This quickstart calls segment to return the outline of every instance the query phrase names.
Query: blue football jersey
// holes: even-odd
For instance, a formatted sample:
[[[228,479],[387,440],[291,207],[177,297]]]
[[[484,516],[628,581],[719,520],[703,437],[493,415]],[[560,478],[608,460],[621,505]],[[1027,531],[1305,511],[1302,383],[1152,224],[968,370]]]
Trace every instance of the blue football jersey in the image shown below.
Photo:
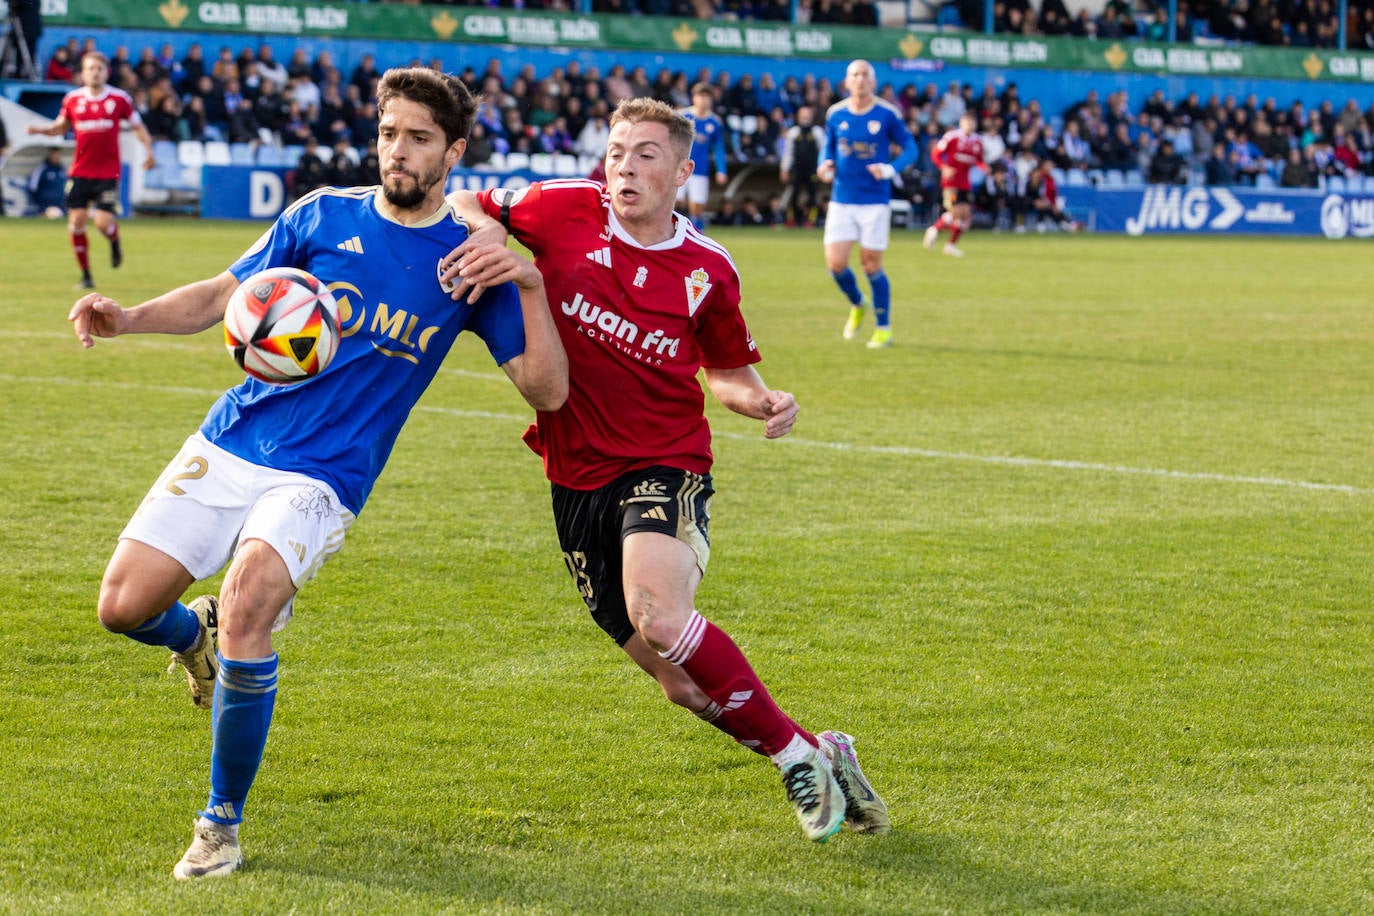
[[[679,112],[694,123],[694,137],[690,157],[694,165],[693,174],[710,178],[717,173],[727,172],[727,164],[725,142],[725,127],[720,118],[713,114],[697,117],[689,107]]]
[[[446,207],[426,223],[404,227],[382,215],[375,203],[376,188],[323,188],[295,202],[229,270],[240,280],[269,267],[295,267],[311,273],[330,288],[339,306],[341,340],[333,360],[319,376],[288,386],[273,386],[250,378],[225,393],[212,407],[200,429],[205,438],[247,461],[274,469],[300,472],[330,484],[349,511],[359,513],[389,456],[401,428],[460,332],[468,329],[482,339],[498,365],[524,352],[524,327],[517,289],[509,283],[487,291],[476,305],[453,301],[438,283],[438,262],[467,237],[467,226]]]
[[[822,159],[833,161],[836,169],[831,200],[846,204],[887,204],[891,196],[891,181],[873,176],[867,169],[873,163],[890,163],[898,174],[916,160],[918,149],[897,108],[884,100],[878,98],[868,111],[858,115],[851,110],[848,100],[835,103],[828,111],[826,119],[826,146]],[[892,152],[894,144],[902,149],[894,159]]]

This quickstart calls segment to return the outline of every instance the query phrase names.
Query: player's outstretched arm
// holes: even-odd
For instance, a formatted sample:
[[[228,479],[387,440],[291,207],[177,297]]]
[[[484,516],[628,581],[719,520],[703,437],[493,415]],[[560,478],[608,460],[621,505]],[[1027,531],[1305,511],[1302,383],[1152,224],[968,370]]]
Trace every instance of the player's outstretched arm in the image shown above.
[[[60,116],[48,125],[29,124],[26,130],[27,134],[32,135],[59,136],[65,135],[71,128],[71,122],[64,116]]]
[[[76,302],[67,316],[73,324],[74,333],[84,348],[93,347],[95,338],[112,338],[123,334],[140,333],[195,334],[210,327],[222,319],[229,299],[239,283],[233,274],[226,271],[218,276],[180,287],[127,310],[113,300],[98,293],[88,294]]]
[[[549,308],[542,275],[530,261],[501,245],[480,244],[470,240],[455,250],[457,276],[475,289],[486,289],[509,281],[516,286],[520,298],[525,334],[525,352],[501,365],[503,369],[529,404],[537,410],[556,411],[564,404],[569,388],[567,358]]]
[[[791,392],[769,389],[753,365],[728,369],[704,368],[705,381],[713,395],[724,406],[736,413],[765,421],[765,438],[774,439],[787,435],[793,428],[800,408]]]

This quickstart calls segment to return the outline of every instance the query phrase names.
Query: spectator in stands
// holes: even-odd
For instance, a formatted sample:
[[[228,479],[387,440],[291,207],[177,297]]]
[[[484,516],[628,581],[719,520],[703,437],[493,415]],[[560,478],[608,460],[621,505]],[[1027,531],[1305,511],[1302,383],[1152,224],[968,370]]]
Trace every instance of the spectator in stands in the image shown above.
[[[950,129],[956,125],[967,108],[959,81],[952,81],[946,91],[940,98],[936,114],[936,119],[939,125],[946,130]]]
[[[761,113],[758,96],[751,74],[744,73],[730,87],[724,98],[724,109],[726,115],[746,116],[755,116]]]
[[[358,107],[349,127],[349,133],[355,148],[365,148],[369,142],[377,139],[379,130],[378,123],[378,114],[375,101],[369,100],[364,102]]]
[[[1210,186],[1230,186],[1238,183],[1238,172],[1236,163],[1237,155],[1229,151],[1226,144],[1222,142],[1217,142],[1212,145],[1212,153],[1204,164],[1205,183]]]
[[[598,157],[604,157],[609,137],[609,126],[606,116],[597,114],[589,117],[575,142],[575,151],[579,156]]]
[[[69,49],[64,45],[58,45],[55,49],[47,62],[43,79],[53,82],[74,83],[76,72],[71,59]]]
[[[1280,174],[1278,185],[1284,188],[1316,188],[1318,184],[1317,175],[1311,164],[1310,151],[1294,148],[1289,151],[1287,160]]]
[[[231,143],[255,143],[260,141],[259,126],[252,103],[242,95],[237,79],[231,79],[225,83],[224,97],[226,110],[228,114],[227,140]]]
[[[550,154],[572,154],[575,149],[575,143],[567,129],[565,119],[561,116],[557,116],[539,130],[538,141],[541,151]]]
[[[369,186],[381,184],[380,169],[380,162],[376,138],[372,138],[365,146],[359,158],[356,174],[356,180],[359,185]]]
[[[30,174],[27,184],[31,205],[37,208],[37,212],[50,216],[54,214],[61,215],[64,207],[67,172],[60,148],[53,147],[48,150],[45,158]],[[0,124],[0,153],[3,153],[3,126]],[[0,198],[0,207],[4,204]]]
[[[271,136],[271,142],[280,144],[283,130],[289,117],[289,102],[280,92],[277,83],[272,78],[263,78],[260,84],[259,92],[252,104],[255,118],[260,129],[268,132]]]
[[[320,154],[318,140],[312,135],[305,140],[305,147],[295,167],[293,188],[295,199],[299,199],[309,193],[328,184],[328,167]]]
[[[209,138],[206,127],[207,123],[205,116],[203,100],[197,96],[187,96],[182,103],[181,118],[186,127],[189,139],[203,142]]]
[[[714,213],[710,216],[710,224],[714,226],[738,226],[742,224],[742,218],[732,198],[723,197]]]
[[[158,103],[144,114],[144,124],[153,140],[178,141],[191,139],[191,131],[182,116],[182,103],[175,94],[163,95]]]
[[[370,100],[375,98],[376,92],[376,86],[382,76],[377,69],[375,54],[369,52],[362,55],[352,73],[349,79],[349,84],[357,87],[363,100]]]
[[[1095,161],[1098,167],[1105,170],[1119,170],[1124,171],[1135,167],[1136,163],[1134,145],[1129,136],[1129,123],[1120,120],[1114,129],[1109,129],[1105,121],[1099,124],[1096,141],[1093,145]]]
[[[1092,154],[1089,144],[1082,136],[1080,122],[1076,120],[1070,120],[1065,124],[1060,140],[1059,148],[1062,156],[1061,167],[1066,168],[1075,168],[1085,171],[1089,168]]]
[[[7,131],[4,125],[4,120],[0,116],[0,172],[2,172],[6,156],[8,152],[10,144]],[[5,216],[5,204],[3,192],[3,188],[0,188],[0,216]]]
[[[174,81],[176,88],[184,94],[192,90],[203,76],[207,75],[202,44],[193,41],[188,47],[185,55],[179,63],[180,78]]]
[[[1254,185],[1258,175],[1265,171],[1265,163],[1256,146],[1251,142],[1248,132],[1243,130],[1238,131],[1234,128],[1227,128],[1226,133],[1228,140],[1228,152],[1235,151],[1238,182],[1243,185]]]
[[[283,94],[290,81],[290,75],[286,66],[276,59],[271,45],[262,42],[258,49],[255,62],[258,75],[263,80],[271,80],[279,91]]]
[[[1362,166],[1361,155],[1353,137],[1347,133],[1343,125],[1338,122],[1334,128],[1332,136],[1333,140],[1333,159],[1336,173],[1342,174],[1346,177],[1353,177],[1361,174]]]
[[[1044,159],[1037,164],[1028,181],[1027,192],[1031,208],[1037,217],[1037,231],[1044,231],[1051,221],[1066,231],[1076,231],[1080,225],[1068,215],[1064,208],[1053,173],[1052,163]]]
[[[133,63],[130,58],[130,52],[128,47],[124,45],[119,45],[110,58],[110,73],[109,84],[130,93],[138,87],[138,81],[133,71]]]
[[[289,100],[287,104],[287,113],[285,121],[281,129],[281,141],[283,146],[302,146],[307,145],[307,141],[315,137],[308,118],[296,100]]]
[[[316,134],[322,143],[326,143],[332,146],[338,139],[348,136],[350,124],[354,114],[340,93],[338,86],[330,85],[323,90],[316,122]]]
[[[1025,204],[1006,162],[1000,160],[993,163],[985,180],[975,193],[974,202],[978,210],[989,217],[994,229],[1001,231],[1023,226]]]
[[[1175,150],[1171,140],[1166,137],[1160,140],[1157,151],[1151,157],[1145,179],[1152,184],[1186,184],[1187,179],[1186,162]]]
[[[744,226],[766,226],[771,224],[771,219],[762,209],[756,199],[751,195],[744,195],[741,200],[739,208],[739,219],[738,224]]]
[[[347,138],[340,138],[333,146],[332,154],[325,168],[324,185],[337,187],[351,187],[359,184],[356,154]]]
[[[618,105],[621,101],[634,97],[634,91],[628,79],[624,65],[618,63],[611,66],[603,83],[603,87],[608,104],[612,107]]]
[[[494,142],[487,132],[485,126],[479,123],[474,123],[469,136],[468,144],[461,163],[462,167],[469,169],[488,164],[496,151]],[[376,136],[369,142],[375,148]]]

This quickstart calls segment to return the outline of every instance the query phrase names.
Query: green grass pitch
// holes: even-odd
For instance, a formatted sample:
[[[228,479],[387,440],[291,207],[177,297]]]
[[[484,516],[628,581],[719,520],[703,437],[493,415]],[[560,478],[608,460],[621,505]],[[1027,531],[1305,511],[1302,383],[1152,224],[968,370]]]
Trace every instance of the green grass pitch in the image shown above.
[[[1372,544],[1374,540],[1374,260],[1365,241],[970,235],[962,261],[923,251],[918,233],[898,231],[888,255],[898,346],[878,352],[839,337],[846,312],[823,266],[818,232],[739,230],[715,233],[733,249],[766,380],[796,393],[803,412],[792,438],[766,443],[759,424],[710,406],[717,447],[712,560],[698,606],[735,636],[783,707],[807,727],[848,729],[896,824],[886,838],[841,834],[822,847],[804,841],[769,765],[667,703],[589,621],[558,557],[540,468],[518,439],[531,414],[475,341],[463,338],[419,406],[345,548],[300,595],[295,622],[275,641],[283,663],[277,715],[243,830],[246,870],[228,880],[183,886],[169,876],[207,791],[209,724],[157,652],[102,632],[93,613],[99,578],[123,522],[215,397],[239,378],[216,329],[194,337],[129,337],[80,350],[65,319],[77,273],[61,222],[0,219],[0,913],[1349,913],[1374,909]],[[103,291],[127,305],[225,268],[263,226],[140,219],[124,222],[125,267],[112,272],[104,240],[92,235],[93,269]]]

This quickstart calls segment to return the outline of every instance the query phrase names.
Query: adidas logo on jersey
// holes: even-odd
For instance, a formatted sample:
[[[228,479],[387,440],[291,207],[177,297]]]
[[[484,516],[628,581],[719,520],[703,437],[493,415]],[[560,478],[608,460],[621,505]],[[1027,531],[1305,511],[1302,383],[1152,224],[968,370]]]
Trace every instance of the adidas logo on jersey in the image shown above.
[[[641,513],[640,519],[652,519],[667,522],[667,516],[662,506],[656,506]]]
[[[604,267],[611,267],[611,250],[608,246],[594,251],[587,252],[586,258]]]
[[[364,254],[363,247],[360,239],[357,235],[351,238],[337,244],[336,248],[357,254]]]

